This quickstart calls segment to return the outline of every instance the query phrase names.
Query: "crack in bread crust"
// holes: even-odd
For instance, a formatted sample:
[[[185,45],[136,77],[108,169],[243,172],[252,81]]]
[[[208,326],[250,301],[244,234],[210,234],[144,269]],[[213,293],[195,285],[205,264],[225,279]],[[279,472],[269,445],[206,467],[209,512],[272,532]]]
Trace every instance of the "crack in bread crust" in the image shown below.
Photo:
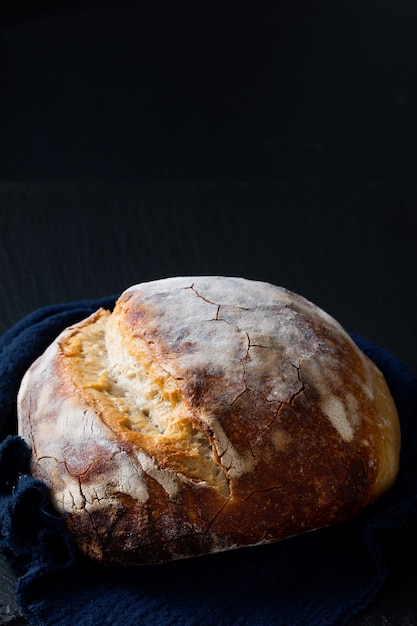
[[[48,484],[55,506],[66,515],[67,524],[82,550],[99,561],[133,564],[163,561],[278,540],[341,521],[364,509],[392,485],[398,469],[400,441],[398,414],[381,372],[357,347],[337,322],[303,297],[267,283],[227,277],[180,277],[136,285],[122,293],[112,313],[102,310],[63,332],[24,376],[18,398],[19,432],[33,448],[33,474]]]
[[[183,400],[171,377],[164,372],[144,353],[142,360],[117,351],[115,342],[109,341],[108,334],[112,331],[109,314],[104,312],[97,319],[81,329],[60,346],[68,361],[68,368],[75,387],[82,390],[86,402],[90,402],[103,417],[104,422],[117,434],[147,453],[149,458],[157,457],[160,476],[165,469],[173,471],[173,477],[166,470],[164,483],[169,484],[180,474],[195,481],[201,481],[215,487],[226,496],[229,492],[228,481],[222,468],[215,460],[209,436],[199,421],[195,419]],[[150,473],[150,464],[146,461],[147,473],[157,476],[156,468]],[[167,493],[172,493],[176,490],[171,487]]]

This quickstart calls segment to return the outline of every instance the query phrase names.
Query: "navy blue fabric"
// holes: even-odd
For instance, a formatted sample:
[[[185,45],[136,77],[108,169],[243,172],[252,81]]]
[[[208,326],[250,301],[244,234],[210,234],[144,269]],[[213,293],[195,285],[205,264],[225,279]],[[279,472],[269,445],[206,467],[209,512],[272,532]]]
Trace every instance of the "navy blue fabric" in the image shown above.
[[[275,544],[160,565],[135,568],[105,568],[88,561],[77,553],[60,517],[51,509],[45,485],[29,476],[29,451],[23,440],[14,434],[16,394],[23,372],[64,327],[85,317],[101,306],[112,308],[115,297],[72,303],[42,309],[28,316],[0,338],[0,420],[7,435],[0,444],[0,550],[9,560],[18,574],[18,604],[29,623],[47,626],[128,625],[147,624],[154,626],[220,626],[269,625],[286,626],[343,625],[357,612],[372,601],[386,579],[387,567],[381,545],[382,538],[398,532],[417,509],[417,476],[407,468],[417,455],[417,380],[413,373],[392,355],[359,336],[352,336],[357,344],[376,362],[383,372],[399,409],[403,438],[400,472],[395,486],[368,511],[345,523]]]

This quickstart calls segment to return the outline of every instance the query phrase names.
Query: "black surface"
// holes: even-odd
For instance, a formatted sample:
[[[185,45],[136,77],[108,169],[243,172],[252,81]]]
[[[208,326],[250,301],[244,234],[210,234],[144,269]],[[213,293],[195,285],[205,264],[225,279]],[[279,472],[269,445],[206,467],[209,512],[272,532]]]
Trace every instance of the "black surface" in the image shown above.
[[[3,178],[44,180],[83,177],[139,180],[254,180],[298,179],[376,180],[415,180],[416,171],[416,120],[417,4],[410,0],[320,1],[242,2],[237,9],[228,3],[155,2],[105,2],[2,2],[0,33],[0,118],[2,142],[0,174]]]
[[[202,7],[183,2],[130,3],[56,2],[3,2],[0,13],[0,333],[35,308],[47,304],[116,293],[135,282],[177,274],[231,274],[272,281],[298,291],[329,311],[347,328],[392,351],[417,372],[417,156],[417,5],[413,2],[369,2],[247,3],[237,9],[213,5]],[[387,556],[392,564],[387,585],[372,608],[351,623],[405,625],[417,623],[415,548],[411,540],[417,529],[415,519],[404,534],[387,541]]]

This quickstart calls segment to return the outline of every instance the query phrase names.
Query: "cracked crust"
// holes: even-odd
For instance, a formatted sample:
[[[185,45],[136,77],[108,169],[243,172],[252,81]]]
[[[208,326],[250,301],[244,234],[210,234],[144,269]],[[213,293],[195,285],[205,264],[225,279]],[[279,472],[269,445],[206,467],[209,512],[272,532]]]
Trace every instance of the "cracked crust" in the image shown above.
[[[180,277],[139,284],[122,293],[112,313],[100,310],[82,322],[65,330],[25,374],[18,397],[19,431],[33,449],[33,474],[47,483],[57,510],[62,511],[80,549],[103,563],[137,564],[163,561],[278,540],[344,520],[364,509],[392,485],[398,469],[400,439],[398,415],[382,374],[358,348],[335,320],[300,296],[273,285],[239,278],[213,277]]]

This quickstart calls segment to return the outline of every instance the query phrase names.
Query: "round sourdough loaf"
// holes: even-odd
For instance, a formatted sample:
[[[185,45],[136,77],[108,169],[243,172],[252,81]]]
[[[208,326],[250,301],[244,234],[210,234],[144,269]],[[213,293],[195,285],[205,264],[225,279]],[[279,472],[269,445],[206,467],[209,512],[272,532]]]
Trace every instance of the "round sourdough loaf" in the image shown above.
[[[398,472],[400,433],[396,408],[381,372],[359,349],[335,320],[300,295],[270,284],[236,277],[174,277],[135,285],[121,294],[112,313],[101,309],[83,321],[65,330],[25,374],[18,396],[19,432],[32,448],[32,474],[48,484],[55,507],[65,515],[66,523],[81,551],[102,563],[139,564],[159,562],[280,540],[341,521],[363,510],[391,486]]]

